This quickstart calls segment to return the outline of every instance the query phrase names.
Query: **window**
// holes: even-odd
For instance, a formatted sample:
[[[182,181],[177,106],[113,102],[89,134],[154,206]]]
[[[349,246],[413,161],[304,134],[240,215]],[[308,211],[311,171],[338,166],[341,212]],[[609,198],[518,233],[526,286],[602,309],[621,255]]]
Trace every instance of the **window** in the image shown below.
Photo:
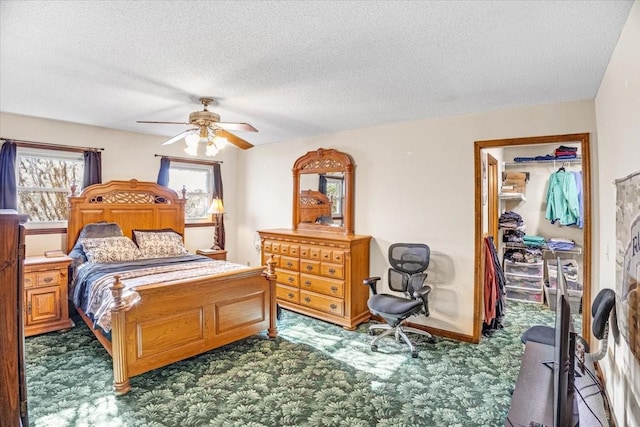
[[[169,187],[179,194],[182,194],[182,188],[186,189],[186,195],[185,216],[186,221],[197,221],[210,220],[210,216],[207,212],[212,197],[213,187],[213,173],[211,166],[176,162],[172,161],[170,165],[169,180]]]
[[[327,174],[326,179],[326,194],[332,202],[332,218],[342,218],[343,191],[344,179],[341,177],[333,177]]]
[[[77,186],[78,193],[81,189],[84,167],[83,153],[18,148],[16,155],[16,160],[18,212],[29,216],[31,222],[44,222],[48,223],[66,221],[68,217],[68,205],[67,198],[74,182]]]

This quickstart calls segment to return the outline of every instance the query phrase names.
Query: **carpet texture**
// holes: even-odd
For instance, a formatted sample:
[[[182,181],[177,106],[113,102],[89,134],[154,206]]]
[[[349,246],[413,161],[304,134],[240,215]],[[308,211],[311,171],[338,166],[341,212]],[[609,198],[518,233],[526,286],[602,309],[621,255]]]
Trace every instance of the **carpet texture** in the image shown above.
[[[81,320],[76,318],[76,327],[66,332],[56,332],[27,338],[25,348],[30,425],[38,427],[73,426],[279,426],[401,427],[406,426],[503,426],[524,349],[519,336],[532,324],[553,324],[555,314],[542,305],[509,302],[505,327],[476,345],[440,338],[433,345],[416,336],[420,357],[413,359],[407,347],[388,338],[379,341],[379,352],[371,352],[366,324],[360,325],[356,331],[347,331],[338,326],[286,311],[278,324],[280,336],[272,340],[261,334],[131,379],[132,392],[116,398],[111,391],[112,376],[111,359]]]

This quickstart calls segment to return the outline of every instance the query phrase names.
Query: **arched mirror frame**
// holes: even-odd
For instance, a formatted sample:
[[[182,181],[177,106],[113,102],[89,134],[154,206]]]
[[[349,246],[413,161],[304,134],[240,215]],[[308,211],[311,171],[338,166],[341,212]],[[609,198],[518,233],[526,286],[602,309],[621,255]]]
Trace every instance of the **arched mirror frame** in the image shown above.
[[[326,149],[320,148],[317,150],[308,152],[296,160],[292,169],[293,175],[293,202],[292,217],[294,230],[302,229],[349,234],[354,234],[353,213],[354,173],[355,166],[351,157],[347,154],[334,149]],[[301,222],[300,202],[300,174],[316,174],[331,173],[333,172],[340,172],[344,173],[344,187],[343,222],[341,227],[310,223],[305,223]]]
[[[592,259],[591,180],[590,139],[589,133],[582,133],[578,134],[571,134],[529,137],[495,140],[475,141],[474,148],[475,190],[475,275],[474,298],[474,317],[473,342],[478,343],[480,340],[482,324],[482,294],[484,273],[482,249],[483,228],[482,187],[481,162],[482,150],[487,148],[508,147],[523,145],[550,144],[558,144],[574,142],[580,142],[582,162],[583,196],[584,213],[583,244],[583,304],[587,307],[591,307],[592,297],[591,279],[592,267]],[[591,339],[591,310],[582,310],[582,331],[581,335],[590,345]]]

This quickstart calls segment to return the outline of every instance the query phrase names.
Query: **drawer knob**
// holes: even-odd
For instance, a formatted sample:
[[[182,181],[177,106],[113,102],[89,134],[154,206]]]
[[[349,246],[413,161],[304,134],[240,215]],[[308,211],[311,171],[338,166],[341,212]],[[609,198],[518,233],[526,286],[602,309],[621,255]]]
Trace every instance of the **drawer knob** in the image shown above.
[[[287,266],[290,267],[294,266],[293,265],[292,262],[287,262]]]
[[[332,303],[331,305],[330,303],[330,307],[332,310],[336,310],[337,309],[337,305]]]
[[[307,280],[303,283],[307,286],[311,286],[311,282],[308,280]]]
[[[310,297],[306,297],[304,298],[305,302],[309,303],[311,302],[311,298]]]
[[[327,271],[331,274],[335,274],[336,272],[336,270],[332,268],[331,268]]]
[[[310,271],[313,270],[313,266],[312,265],[308,265],[307,264],[306,269]]]
[[[293,277],[289,277],[288,280],[289,282],[293,282],[295,279]]]
[[[338,291],[338,287],[336,286],[331,286],[331,288],[330,288],[332,292],[336,293]]]
[[[288,293],[288,297],[292,299],[294,298],[294,294],[292,293]]]
[[[44,280],[44,282],[48,283],[52,281],[53,279],[53,278],[49,276],[50,277],[46,277]]]

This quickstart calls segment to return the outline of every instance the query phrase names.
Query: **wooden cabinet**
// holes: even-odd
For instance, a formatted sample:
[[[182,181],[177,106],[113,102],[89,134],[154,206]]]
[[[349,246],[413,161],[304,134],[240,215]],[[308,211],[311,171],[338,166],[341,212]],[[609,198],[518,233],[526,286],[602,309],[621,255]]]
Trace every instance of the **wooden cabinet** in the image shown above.
[[[28,424],[27,413],[26,384],[24,366],[24,347],[22,297],[22,263],[24,256],[24,229],[20,224],[26,221],[27,217],[10,210],[0,210],[0,266],[0,426],[24,426]]]
[[[355,329],[358,324],[369,320],[370,314],[367,305],[369,294],[369,288],[361,283],[369,276],[369,245],[371,236],[282,229],[260,231],[262,255],[261,260],[263,265],[272,254],[276,262],[277,284],[277,301],[283,308],[340,325],[349,330]]]
[[[225,250],[203,249],[198,249],[197,251],[196,249],[196,254],[206,256],[213,260],[226,260],[227,251]]]
[[[29,257],[24,260],[24,326],[25,336],[29,336],[52,331],[73,327],[75,323],[69,318],[68,307],[68,267],[72,259],[66,256],[53,258],[39,257]]]

